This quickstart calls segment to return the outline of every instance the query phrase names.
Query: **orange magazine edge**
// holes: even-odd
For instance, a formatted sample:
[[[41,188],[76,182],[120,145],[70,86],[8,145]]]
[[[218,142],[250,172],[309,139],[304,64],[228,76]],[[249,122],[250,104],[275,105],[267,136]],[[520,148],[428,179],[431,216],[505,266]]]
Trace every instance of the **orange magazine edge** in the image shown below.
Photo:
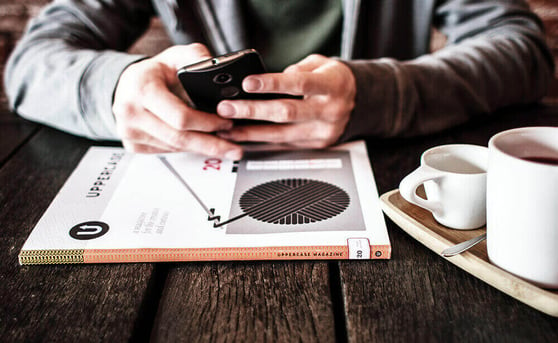
[[[198,261],[220,261],[273,260],[337,260],[350,259],[347,245],[340,246],[299,246],[228,248],[152,248],[130,249],[97,249],[85,250],[83,254],[83,263],[161,262]],[[370,259],[391,259],[391,245],[371,245]]]

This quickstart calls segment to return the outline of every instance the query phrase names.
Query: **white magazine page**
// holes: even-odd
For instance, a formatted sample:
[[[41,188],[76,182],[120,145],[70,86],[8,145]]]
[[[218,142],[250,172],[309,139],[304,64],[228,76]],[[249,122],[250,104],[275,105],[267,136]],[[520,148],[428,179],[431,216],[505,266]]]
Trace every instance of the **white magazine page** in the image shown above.
[[[346,245],[353,238],[369,240],[370,245],[389,245],[389,240],[364,142],[353,142],[325,151],[248,154],[245,160],[236,162],[187,153],[156,155],[131,154],[117,148],[91,148],[44,215],[24,246],[24,250],[59,249],[112,249],[246,247]],[[275,191],[278,187],[293,187],[289,197],[278,198],[273,194],[265,198],[270,191]],[[106,165],[114,158],[119,159],[109,175],[102,175]],[[211,213],[220,216],[219,221],[207,219]],[[263,191],[265,196],[254,203],[254,194],[260,197]],[[96,180],[101,176],[111,176],[106,180]]]

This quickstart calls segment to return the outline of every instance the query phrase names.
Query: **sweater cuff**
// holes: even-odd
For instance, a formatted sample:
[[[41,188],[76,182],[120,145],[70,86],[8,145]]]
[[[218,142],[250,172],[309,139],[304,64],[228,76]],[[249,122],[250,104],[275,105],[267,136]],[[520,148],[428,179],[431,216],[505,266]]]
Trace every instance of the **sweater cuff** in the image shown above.
[[[340,61],[347,65],[351,70],[355,78],[357,91],[355,99],[355,106],[345,130],[339,141],[343,142],[365,136],[372,137],[386,137],[394,134],[396,115],[398,112],[398,96],[396,70],[394,65],[395,61],[385,58],[372,61],[366,60]]]
[[[139,55],[133,55],[125,53],[113,51],[108,51],[100,54],[92,61],[84,73],[79,85],[79,95],[80,109],[85,121],[89,128],[93,137],[100,140],[119,140],[116,128],[116,124],[112,110],[113,95],[118,81],[123,70],[131,64],[136,62],[146,57]]]

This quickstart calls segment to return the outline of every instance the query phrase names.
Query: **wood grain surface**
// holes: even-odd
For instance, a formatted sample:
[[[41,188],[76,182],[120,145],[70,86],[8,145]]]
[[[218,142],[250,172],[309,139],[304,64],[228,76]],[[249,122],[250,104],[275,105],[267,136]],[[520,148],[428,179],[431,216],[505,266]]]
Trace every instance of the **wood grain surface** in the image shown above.
[[[170,271],[160,304],[153,335],[154,341],[169,342],[186,342],[211,341],[216,337],[220,338],[216,341],[231,342],[331,342],[335,341],[334,316],[327,262],[251,262],[247,263],[225,262],[216,263],[196,263],[173,266]]]
[[[24,120],[12,113],[7,111],[0,111],[0,166],[3,165],[6,160],[27,140],[38,130],[38,125],[29,122]]]
[[[518,301],[462,270],[422,245],[387,218],[387,225],[393,248],[392,259],[387,261],[297,262],[231,262],[33,266],[18,266],[17,255],[29,233],[88,147],[103,144],[79,138],[21,120],[29,128],[13,134],[17,141],[0,148],[0,156],[6,156],[0,167],[0,225],[3,235],[0,245],[0,337],[7,342],[38,341],[60,342],[77,341],[93,342],[138,341],[175,342],[195,341],[208,342],[373,342],[444,341],[476,342],[491,341],[520,342],[558,342],[558,319],[544,314]],[[491,135],[508,128],[537,125],[558,125],[558,107],[535,106],[507,109],[454,129],[430,136],[401,139],[367,140],[367,146],[380,194],[396,188],[402,178],[417,167],[421,153],[432,146],[449,143],[468,143],[486,145]],[[13,131],[6,126],[0,125],[0,132]]]
[[[4,342],[45,341],[55,342],[90,341],[126,341],[139,335],[149,336],[153,315],[146,312],[150,307],[150,294],[154,288],[154,266],[149,264],[121,265],[90,265],[78,266],[64,265],[37,267],[23,267],[18,264],[18,253],[31,230],[91,143],[44,127],[40,132],[19,149],[0,169],[0,226],[3,236],[0,242],[0,281],[0,336]],[[147,327],[140,327],[142,321],[147,323]]]

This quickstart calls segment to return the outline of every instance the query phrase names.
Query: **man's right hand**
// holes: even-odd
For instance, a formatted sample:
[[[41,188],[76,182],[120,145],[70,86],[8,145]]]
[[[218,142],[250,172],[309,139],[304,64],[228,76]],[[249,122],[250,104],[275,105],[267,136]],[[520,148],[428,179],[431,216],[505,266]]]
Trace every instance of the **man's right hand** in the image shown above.
[[[232,129],[232,121],[220,117],[216,115],[198,111],[187,106],[185,92],[182,88],[176,74],[179,67],[212,57],[207,48],[201,44],[195,43],[188,45],[176,46],[169,48],[155,56],[130,65],[122,73],[115,90],[113,104],[113,112],[115,116],[118,132],[126,149],[134,152],[149,153],[184,151],[196,152],[210,156],[223,157],[236,160],[242,157],[242,149],[237,145],[218,137],[212,133]]]

